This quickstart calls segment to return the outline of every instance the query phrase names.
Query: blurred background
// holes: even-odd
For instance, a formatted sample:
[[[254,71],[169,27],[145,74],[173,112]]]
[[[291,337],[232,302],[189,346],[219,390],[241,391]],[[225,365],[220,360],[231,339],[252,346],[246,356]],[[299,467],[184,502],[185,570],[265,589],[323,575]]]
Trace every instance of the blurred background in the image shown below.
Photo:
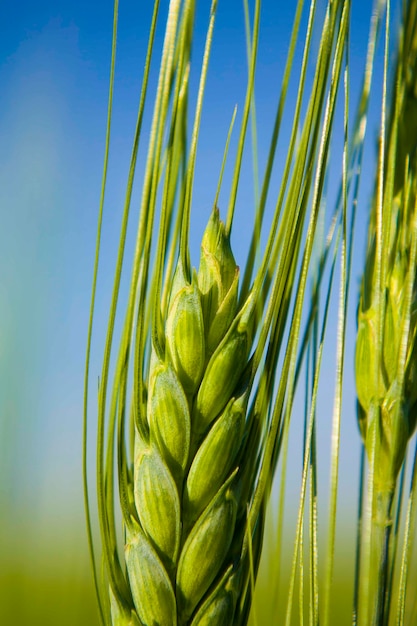
[[[1,88],[0,103],[0,625],[98,624],[86,538],[81,474],[83,381],[87,329],[104,146],[113,12],[112,0],[94,3],[71,0],[5,1],[1,2],[0,73]],[[93,392],[99,374],[116,247],[152,6],[151,2],[121,1],[108,191],[106,197],[103,240],[91,374]],[[243,9],[241,0],[220,0],[204,107],[193,203],[193,263],[198,264],[199,242],[212,205],[228,127],[235,103],[242,109],[247,73]],[[359,444],[356,424],[353,379],[354,312],[363,256],[369,199],[373,181],[372,165],[379,119],[381,52],[377,60],[376,96],[371,102],[370,140],[366,148],[353,271],[346,382],[342,434],[340,523],[335,584],[337,624],[349,623],[340,617],[351,603]],[[262,175],[282,77],[295,3],[263,0],[257,86],[259,170]],[[325,505],[333,395],[337,290],[329,333],[330,345],[323,375],[326,384],[318,402],[324,418],[319,432],[323,463],[319,459]],[[372,0],[353,1],[351,36],[351,112],[355,110],[365,58]],[[239,262],[243,264],[255,198],[249,140],[239,196],[233,248]],[[195,93],[210,3],[199,2],[196,23],[195,64],[191,81],[192,99]],[[267,565],[260,578],[259,624],[270,623],[270,590]],[[340,179],[343,111],[341,107],[334,150],[338,165],[329,181],[330,199]],[[289,472],[288,511],[296,511],[302,457],[297,448],[297,471]],[[151,98],[145,119],[139,171],[143,166],[152,102]],[[160,50],[168,1],[162,1],[156,49]],[[231,168],[229,163],[219,207],[225,211]],[[284,124],[276,176],[285,153],[288,124]],[[90,426],[94,441],[94,395],[91,391]],[[157,53],[151,75],[151,88],[155,86],[159,57]],[[273,541],[273,523],[267,531],[266,554]],[[288,96],[290,103],[298,86],[293,80]],[[285,527],[293,537],[291,515]],[[132,209],[132,234],[135,229],[136,212]],[[324,1],[318,3],[318,15],[323,15]],[[235,130],[231,150],[237,146]],[[135,199],[139,197],[140,179]]]

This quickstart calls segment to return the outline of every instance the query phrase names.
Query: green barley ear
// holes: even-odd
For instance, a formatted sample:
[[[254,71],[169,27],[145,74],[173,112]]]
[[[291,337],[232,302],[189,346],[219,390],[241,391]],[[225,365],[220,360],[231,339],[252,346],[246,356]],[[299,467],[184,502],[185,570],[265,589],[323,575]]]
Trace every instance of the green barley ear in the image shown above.
[[[238,221],[238,187],[250,113],[254,103],[255,72],[260,25],[260,0],[254,2],[252,34],[248,34],[249,73],[225,223],[214,207],[202,239],[198,273],[193,267],[189,245],[194,175],[199,131],[217,2],[212,0],[192,129],[189,134],[189,81],[196,0],[170,0],[144,174],[137,236],[131,266],[131,283],[124,303],[121,288],[122,269],[128,266],[125,247],[132,191],[158,5],[156,1],[128,184],[98,398],[96,471],[98,512],[103,561],[103,584],[98,587],[103,624],[158,626],[246,626],[262,547],[264,517],[277,461],[286,401],[292,402],[303,305],[320,206],[346,38],[349,1],[329,0],[312,81],[305,81],[315,30],[310,22],[304,36],[299,32],[303,1],[298,2],[280,101],[277,106],[261,197],[254,210],[254,236],[245,271],[247,285],[239,292],[239,272],[231,246],[232,225]],[[300,83],[282,180],[272,193],[278,199],[270,224],[263,224],[287,85],[293,71],[293,52],[299,40],[304,44]],[[123,304],[121,336],[116,334],[116,317]],[[261,231],[267,234],[265,246],[261,248]],[[312,0],[310,16],[314,19],[316,3]],[[89,347],[85,381],[88,389]],[[115,29],[112,64],[114,70],[116,33]],[[227,153],[227,140],[220,181]]]
[[[406,224],[400,217],[400,209],[393,209],[396,218],[394,240],[388,256],[392,261],[387,267],[385,292],[379,309],[374,302],[365,310],[361,305],[358,316],[358,331],[356,351],[356,376],[358,400],[365,415],[372,416],[361,420],[361,429],[369,456],[373,454],[374,436],[381,442],[380,460],[375,469],[381,486],[385,484],[391,488],[395,482],[403,461],[408,441],[413,433],[416,424],[415,389],[417,384],[416,367],[413,361],[415,354],[416,315],[414,301],[416,297],[414,282],[414,265],[415,253],[411,250],[412,238],[415,227],[413,222]],[[383,315],[384,321],[382,340],[382,350],[378,350],[379,340],[378,324],[380,319],[379,315]],[[364,280],[370,281],[369,272]],[[405,235],[405,229],[409,234]]]

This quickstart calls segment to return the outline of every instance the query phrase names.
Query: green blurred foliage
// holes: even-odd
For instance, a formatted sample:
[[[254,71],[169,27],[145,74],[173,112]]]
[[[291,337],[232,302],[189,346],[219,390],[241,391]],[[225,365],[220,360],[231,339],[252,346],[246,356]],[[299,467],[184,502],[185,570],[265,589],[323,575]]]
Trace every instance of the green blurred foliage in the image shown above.
[[[81,535],[78,539],[61,527],[62,537],[58,536],[56,529],[46,527],[36,529],[32,528],[26,532],[19,528],[19,533],[15,534],[3,527],[0,531],[2,539],[0,566],[0,624],[14,626],[71,626],[77,625],[95,626],[99,624],[93,585],[87,554],[85,537]],[[4,545],[7,536],[8,547]]]

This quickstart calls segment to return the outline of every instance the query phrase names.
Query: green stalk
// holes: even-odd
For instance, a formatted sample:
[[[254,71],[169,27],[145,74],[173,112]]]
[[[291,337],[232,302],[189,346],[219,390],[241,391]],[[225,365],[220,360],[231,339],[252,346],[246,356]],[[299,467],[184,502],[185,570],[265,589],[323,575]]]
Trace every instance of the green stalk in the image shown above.
[[[358,622],[359,592],[359,585],[361,566],[362,542],[363,509],[364,502],[365,480],[365,448],[362,444],[361,448],[359,480],[358,499],[357,530],[356,535],[355,569],[354,580],[354,591],[352,617],[352,626],[357,626]]]
[[[411,474],[411,480],[407,511],[404,534],[404,540],[401,561],[401,567],[399,585],[399,595],[396,616],[396,626],[404,626],[405,607],[407,586],[413,541],[413,529],[415,529],[416,517],[416,502],[417,480],[417,441],[416,443],[413,466]],[[415,619],[411,621],[416,622]]]
[[[378,491],[374,493],[374,497],[372,509],[371,528],[371,558],[370,597],[374,599],[371,607],[372,615],[370,623],[373,626],[383,626],[388,623],[388,614],[389,564],[389,551],[392,527],[392,521],[391,512],[394,493],[391,489],[390,491]]]

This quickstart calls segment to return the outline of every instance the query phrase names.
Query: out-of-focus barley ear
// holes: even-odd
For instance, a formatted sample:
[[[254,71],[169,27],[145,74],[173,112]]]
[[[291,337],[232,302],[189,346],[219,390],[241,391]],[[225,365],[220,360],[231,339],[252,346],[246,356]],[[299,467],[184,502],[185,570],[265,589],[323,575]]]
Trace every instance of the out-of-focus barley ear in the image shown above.
[[[365,542],[369,556],[363,564],[363,577],[366,582],[360,603],[359,624],[385,624],[390,610],[391,561],[395,556],[392,549],[392,516],[393,500],[399,473],[405,460],[408,444],[416,425],[416,313],[417,292],[416,267],[417,228],[416,184],[417,176],[417,136],[412,131],[416,128],[417,102],[415,87],[417,76],[416,52],[417,48],[417,2],[411,0],[404,5],[403,22],[396,65],[396,71],[390,104],[391,110],[385,139],[386,124],[382,123],[378,173],[372,214],[369,226],[367,258],[358,312],[358,331],[356,349],[356,383],[359,406],[358,419],[370,466],[368,494],[371,517]]]

